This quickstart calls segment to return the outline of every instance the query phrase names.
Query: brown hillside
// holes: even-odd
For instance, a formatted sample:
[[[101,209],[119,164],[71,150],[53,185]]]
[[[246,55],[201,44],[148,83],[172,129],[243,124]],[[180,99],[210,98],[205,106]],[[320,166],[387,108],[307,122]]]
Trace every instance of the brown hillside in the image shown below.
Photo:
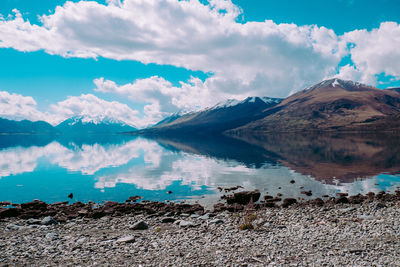
[[[278,106],[272,107],[278,111],[263,118],[245,125],[229,132],[288,132],[311,131],[331,131],[335,130],[344,131],[373,131],[400,130],[400,90],[396,88],[383,90],[358,83],[336,79],[332,79],[320,83],[297,93],[285,99]],[[270,114],[270,110],[265,110],[266,114]]]

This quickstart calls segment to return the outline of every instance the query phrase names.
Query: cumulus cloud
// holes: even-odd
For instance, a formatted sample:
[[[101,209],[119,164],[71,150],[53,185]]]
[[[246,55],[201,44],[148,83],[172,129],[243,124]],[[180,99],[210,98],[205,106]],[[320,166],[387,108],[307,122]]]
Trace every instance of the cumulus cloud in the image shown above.
[[[400,64],[397,63],[400,61],[400,25],[395,22],[385,22],[380,24],[379,28],[370,31],[364,30],[357,30],[344,34],[343,39],[350,44],[350,50],[351,58],[357,68],[353,70],[347,68],[343,69],[344,73],[348,73],[350,71],[354,74],[358,73],[359,81],[367,83],[376,83],[376,75],[383,74],[393,76],[400,80]]]
[[[168,64],[193,70],[198,70],[214,74],[202,85],[211,91],[218,91],[236,96],[245,94],[280,96],[286,96],[291,92],[336,73],[336,67],[346,48],[333,31],[324,27],[310,26],[298,26],[294,24],[277,24],[272,21],[239,23],[237,19],[242,11],[230,1],[222,0],[214,0],[205,5],[197,0],[184,1],[172,0],[127,0],[123,1],[110,1],[105,5],[94,2],[81,1],[76,3],[70,2],[56,8],[55,13],[42,17],[42,25],[34,25],[23,19],[17,11],[14,18],[0,21],[0,47],[11,47],[23,51],[31,51],[43,49],[48,53],[61,55],[67,57],[103,57],[121,60],[134,60],[146,63]]]
[[[105,5],[92,1],[69,2],[57,7],[52,14],[42,16],[40,25],[33,24],[23,18],[19,11],[14,10],[14,15],[0,18],[0,47],[14,48],[20,51],[32,51],[41,50],[66,57],[94,58],[101,57],[119,60],[134,60],[139,62],[173,66],[202,71],[211,75],[203,81],[194,77],[175,86],[163,78],[155,76],[121,85],[104,78],[94,80],[98,92],[115,93],[129,97],[132,101],[146,104],[142,112],[141,125],[150,124],[179,109],[190,110],[207,107],[227,98],[244,98],[250,95],[284,97],[316,82],[335,76],[375,84],[379,74],[391,75],[396,79],[400,78],[399,59],[400,29],[399,24],[392,22],[383,22],[377,30],[355,30],[338,37],[333,30],[315,25],[278,24],[271,21],[242,23],[238,20],[243,11],[229,0],[212,0],[204,3],[197,0],[107,0]],[[351,55],[352,64],[337,68],[343,57]],[[67,109],[60,108],[61,114],[73,114]],[[132,114],[128,121],[136,120]]]
[[[188,111],[192,111],[209,106],[222,99],[227,98],[227,95],[217,90],[214,90],[208,87],[207,82],[203,83],[200,79],[192,77],[187,83],[181,81],[180,86],[174,86],[168,81],[161,77],[155,76],[145,79],[139,79],[132,83],[126,84],[119,86],[114,82],[103,78],[95,79],[96,91],[107,93],[114,93],[127,96],[134,102],[144,103],[148,103],[143,110],[147,121],[152,122],[156,122],[171,113],[181,110]]]
[[[34,121],[46,119],[47,115],[37,110],[37,103],[33,98],[29,96],[25,96],[18,94],[14,93],[10,93],[6,91],[0,91],[0,117],[10,119],[17,120],[21,120],[26,119]]]

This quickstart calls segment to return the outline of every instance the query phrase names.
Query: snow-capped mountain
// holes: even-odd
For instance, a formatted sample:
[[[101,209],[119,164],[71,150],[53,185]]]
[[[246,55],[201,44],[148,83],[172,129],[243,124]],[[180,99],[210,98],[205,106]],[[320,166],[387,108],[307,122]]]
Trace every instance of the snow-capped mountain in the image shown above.
[[[255,103],[261,101],[268,105],[274,104],[278,104],[283,100],[279,98],[261,97],[247,97],[247,98],[243,100],[229,99],[225,101],[217,103],[216,105],[210,108],[206,109],[207,110],[217,110],[217,109],[233,107],[238,105],[242,105],[248,103]]]
[[[249,97],[243,100],[232,100],[232,99],[219,103],[214,106],[200,111],[183,114],[175,114],[161,121],[153,127],[140,131],[149,134],[161,134],[176,133],[183,134],[187,133],[194,134],[210,134],[221,133],[226,130],[243,125],[254,120],[259,119],[263,111],[264,110],[280,103],[283,99],[264,97]]]
[[[242,133],[257,132],[257,134],[269,132],[294,132],[317,131],[355,131],[359,132],[366,131],[398,131],[400,128],[400,92],[397,88],[385,89],[380,89],[356,82],[336,79],[325,80],[288,97],[275,107],[273,112],[261,119],[240,127],[231,131],[233,133]]]
[[[93,117],[85,116],[75,116],[64,121],[55,127],[60,131],[65,134],[100,134],[100,133],[104,134],[125,132],[138,130],[135,127],[131,126],[120,120],[104,116]]]

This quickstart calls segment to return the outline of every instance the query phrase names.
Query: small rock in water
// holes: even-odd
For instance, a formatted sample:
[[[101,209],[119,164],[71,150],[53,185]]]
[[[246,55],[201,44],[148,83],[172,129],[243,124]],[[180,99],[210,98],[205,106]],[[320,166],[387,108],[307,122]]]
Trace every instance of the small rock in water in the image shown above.
[[[54,217],[48,216],[44,218],[43,218],[41,222],[39,223],[42,225],[55,225],[59,223],[53,218]]]
[[[119,243],[131,243],[135,242],[135,240],[134,236],[129,235],[124,237],[119,238],[116,242]]]
[[[172,191],[167,191],[167,194],[172,194]]]
[[[132,230],[144,230],[148,229],[148,225],[147,223],[143,221],[140,221],[136,223],[129,228]]]

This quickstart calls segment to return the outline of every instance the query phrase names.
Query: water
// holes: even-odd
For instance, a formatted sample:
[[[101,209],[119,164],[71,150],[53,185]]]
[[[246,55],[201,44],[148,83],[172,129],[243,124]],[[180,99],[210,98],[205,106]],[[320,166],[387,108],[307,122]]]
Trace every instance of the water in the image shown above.
[[[155,201],[197,201],[205,205],[219,201],[221,194],[217,188],[240,185],[247,189],[260,189],[263,194],[275,195],[280,192],[285,197],[298,197],[309,198],[299,192],[311,189],[315,198],[326,194],[334,196],[338,192],[347,192],[351,195],[359,193],[386,191],[393,192],[400,183],[400,138],[392,135],[343,135],[321,134],[319,135],[284,135],[225,137],[216,137],[204,139],[172,138],[147,139],[140,137],[118,135],[77,137],[61,137],[18,135],[0,135],[0,201],[9,201],[19,203],[40,199],[49,203],[68,200],[67,195],[72,192],[74,196],[73,201],[91,201],[100,202],[108,200],[123,202],[130,196],[140,195],[145,199]],[[289,182],[295,180],[294,185]]]

